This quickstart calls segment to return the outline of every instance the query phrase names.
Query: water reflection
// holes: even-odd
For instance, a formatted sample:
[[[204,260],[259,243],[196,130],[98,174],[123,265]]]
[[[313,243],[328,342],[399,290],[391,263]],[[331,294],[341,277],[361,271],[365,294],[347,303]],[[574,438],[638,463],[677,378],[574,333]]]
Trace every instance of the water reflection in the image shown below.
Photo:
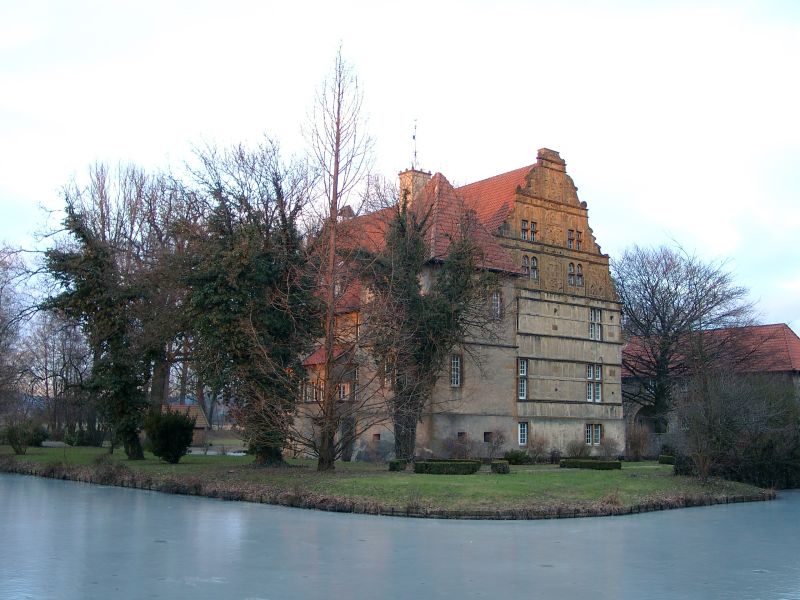
[[[204,499],[0,474],[0,523],[3,533],[0,548],[0,598],[414,598],[789,598],[800,599],[800,558],[797,554],[796,530],[800,517],[800,492],[784,492],[778,501],[680,510],[634,516],[552,521],[467,522],[407,519],[336,514]]]

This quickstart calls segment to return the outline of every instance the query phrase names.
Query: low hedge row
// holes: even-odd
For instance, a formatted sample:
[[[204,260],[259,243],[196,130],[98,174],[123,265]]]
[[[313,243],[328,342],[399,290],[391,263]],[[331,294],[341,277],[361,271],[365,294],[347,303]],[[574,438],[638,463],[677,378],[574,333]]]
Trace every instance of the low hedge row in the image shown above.
[[[481,466],[481,461],[477,460],[445,459],[428,459],[430,460],[416,461],[414,464],[414,472],[424,474],[457,474],[461,475],[477,473]]]
[[[658,459],[658,463],[661,464],[665,464],[674,465],[675,463],[675,456],[673,455],[661,454],[663,455],[659,455]]]
[[[499,474],[509,474],[510,470],[509,461],[505,460],[495,460],[491,462],[491,472]]]
[[[388,471],[405,471],[407,464],[407,460],[403,459],[393,459],[388,461]]]
[[[560,468],[577,468],[601,470],[610,470],[621,469],[621,461],[582,459],[562,459],[560,462]]]

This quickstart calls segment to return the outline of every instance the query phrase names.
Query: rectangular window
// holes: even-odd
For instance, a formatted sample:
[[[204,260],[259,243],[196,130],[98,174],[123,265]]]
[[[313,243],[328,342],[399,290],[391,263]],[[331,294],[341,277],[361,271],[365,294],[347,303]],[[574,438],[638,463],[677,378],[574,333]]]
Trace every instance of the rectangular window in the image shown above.
[[[582,251],[582,232],[580,231],[576,231],[576,249],[580,251],[581,249]]]
[[[518,422],[518,442],[521,447],[527,445],[528,437],[528,422]]]
[[[451,355],[450,370],[450,383],[451,387],[461,387],[461,356],[457,354]]]
[[[379,433],[376,433],[372,434],[372,440],[375,442],[379,442],[381,438],[381,434]]]
[[[460,439],[466,439],[467,435],[467,433],[463,431],[459,431],[458,433],[457,431],[457,438]]]
[[[598,364],[587,364],[587,402],[602,402],[602,365]]]
[[[602,313],[601,309],[593,308],[589,308],[589,339],[593,340],[602,341],[603,338],[602,333],[602,326],[601,321],[602,317]]]
[[[496,290],[492,292],[491,299],[491,317],[494,319],[500,319],[502,316],[502,296],[501,292]]]
[[[528,221],[526,220],[522,220],[521,222],[520,235],[520,239],[523,240],[528,240],[528,231],[529,233],[528,225]]]
[[[603,435],[603,424],[585,424],[585,441],[586,445],[598,445],[601,443]]]
[[[518,376],[518,400],[527,400],[528,366],[528,359],[524,358],[517,358]]]
[[[490,432],[484,432],[483,435],[483,439],[484,443],[491,443],[493,440],[493,432],[489,431]]]
[[[567,233],[567,245],[568,249],[573,249],[574,247],[574,230],[569,229]]]
[[[530,241],[533,242],[537,241],[538,230],[537,229],[537,223],[535,222],[531,222],[530,225]]]
[[[350,382],[344,382],[339,384],[338,385],[338,398],[340,401],[347,400],[349,396],[350,392]]]

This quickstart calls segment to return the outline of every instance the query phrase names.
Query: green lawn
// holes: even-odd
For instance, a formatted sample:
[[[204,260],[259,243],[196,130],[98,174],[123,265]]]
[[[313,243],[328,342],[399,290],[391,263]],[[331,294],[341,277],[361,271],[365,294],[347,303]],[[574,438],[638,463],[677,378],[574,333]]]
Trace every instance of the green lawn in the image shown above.
[[[543,510],[555,507],[585,507],[600,506],[626,507],[651,503],[668,502],[683,497],[741,496],[757,494],[760,489],[744,484],[717,480],[704,484],[692,478],[672,476],[672,467],[651,462],[623,463],[623,470],[601,471],[557,468],[549,465],[513,466],[509,475],[492,474],[486,466],[475,475],[421,475],[410,472],[389,472],[385,464],[355,463],[338,463],[335,472],[318,473],[311,460],[290,460],[291,467],[266,469],[253,466],[251,457],[187,455],[176,465],[167,464],[148,454],[145,461],[129,461],[119,449],[111,457],[114,462],[124,465],[132,473],[148,477],[153,481],[179,481],[225,489],[263,490],[272,494],[290,493],[295,496],[352,501],[388,509],[405,510],[410,507],[426,510],[473,511],[514,510]],[[30,448],[26,455],[14,458],[28,463],[61,464],[92,469],[99,455],[107,455],[107,448]],[[13,454],[8,446],[0,446],[0,459],[12,458]]]

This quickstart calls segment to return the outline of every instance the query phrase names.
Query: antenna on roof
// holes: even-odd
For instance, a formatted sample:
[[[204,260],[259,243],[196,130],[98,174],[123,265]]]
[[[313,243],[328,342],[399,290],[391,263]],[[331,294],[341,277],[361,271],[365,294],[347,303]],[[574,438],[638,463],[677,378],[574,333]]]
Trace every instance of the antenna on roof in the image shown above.
[[[414,126],[412,139],[413,141],[413,151],[412,170],[416,170],[417,166],[417,141],[416,143],[417,135],[417,120],[415,117],[414,122]]]

